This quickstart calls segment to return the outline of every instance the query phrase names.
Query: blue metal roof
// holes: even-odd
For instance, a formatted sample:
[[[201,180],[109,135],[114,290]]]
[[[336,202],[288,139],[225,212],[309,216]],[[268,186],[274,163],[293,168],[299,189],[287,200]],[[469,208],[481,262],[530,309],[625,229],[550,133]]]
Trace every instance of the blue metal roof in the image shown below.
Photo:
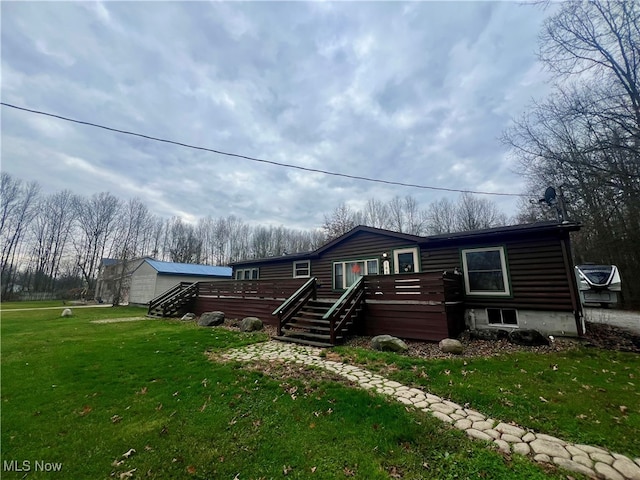
[[[145,261],[161,274],[166,274],[191,276],[226,277],[231,278],[232,274],[232,268],[228,267],[201,265],[166,262],[148,259]]]

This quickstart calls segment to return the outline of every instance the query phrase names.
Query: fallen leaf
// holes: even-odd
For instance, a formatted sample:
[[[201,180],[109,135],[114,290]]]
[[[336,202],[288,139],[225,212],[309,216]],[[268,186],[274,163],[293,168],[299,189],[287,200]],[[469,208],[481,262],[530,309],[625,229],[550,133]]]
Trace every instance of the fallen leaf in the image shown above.
[[[347,467],[344,467],[343,472],[345,476],[354,476],[355,474],[354,470],[351,469]]]
[[[153,448],[149,445],[147,445],[143,448],[145,448],[145,451],[153,451]]]
[[[148,390],[149,389],[145,386],[146,387],[141,388],[141,390],[136,392],[137,395],[146,395]]]
[[[111,418],[111,422],[115,424],[120,422],[122,419],[122,417],[116,414],[114,414]]]
[[[120,475],[120,479],[130,478],[133,477],[133,473],[138,469],[135,468],[129,471],[123,472]]]
[[[312,422],[309,426],[310,429],[314,429],[316,425],[314,425],[316,424]]]
[[[122,455],[122,457],[127,458],[128,458],[137,452],[136,451],[135,449],[130,449]]]
[[[191,465],[189,465],[186,470],[187,470],[188,473],[193,475],[194,474],[195,474],[197,470],[195,466]]]
[[[85,416],[89,414],[92,410],[92,407],[85,405],[79,413],[80,416]]]

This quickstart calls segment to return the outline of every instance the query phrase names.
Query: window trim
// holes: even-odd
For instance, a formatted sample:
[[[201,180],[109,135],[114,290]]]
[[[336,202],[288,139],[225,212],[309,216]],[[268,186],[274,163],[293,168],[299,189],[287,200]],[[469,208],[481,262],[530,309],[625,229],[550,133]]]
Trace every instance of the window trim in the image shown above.
[[[377,270],[378,274],[371,274],[374,275],[380,275],[380,266],[381,262],[379,257],[367,257],[365,258],[351,259],[339,261],[332,262],[332,284],[333,290],[343,291],[349,288],[344,286],[346,279],[346,265],[350,263],[363,262],[365,266],[366,273],[363,274],[363,276],[370,275],[368,272],[368,266],[367,262],[374,261],[376,262]],[[343,276],[343,282],[342,286],[338,287],[336,283],[335,269],[337,264],[342,265],[343,271],[342,278]]]
[[[420,258],[420,251],[418,246],[412,246],[414,247],[409,247],[394,249],[392,253],[393,259],[393,270],[394,274],[409,274],[418,273],[421,271]],[[414,265],[415,269],[411,272],[399,272],[399,255],[404,253],[412,253],[413,255]]]
[[[467,296],[480,297],[512,297],[512,292],[510,282],[506,251],[506,246],[490,246],[488,247],[482,247],[461,249],[461,255],[465,288],[465,293]],[[491,251],[498,251],[500,255],[501,269],[504,285],[504,290],[500,291],[488,291],[484,290],[480,291],[472,291],[470,285],[469,276],[469,272],[467,264],[467,253],[484,252],[489,252]]]
[[[259,273],[259,267],[251,267],[253,268],[249,268],[237,269],[234,273],[234,280],[257,280],[260,278]],[[245,276],[245,272],[250,272],[249,274],[249,278],[239,278]],[[253,278],[253,272],[257,273],[256,274],[255,278]]]
[[[293,278],[310,278],[311,276],[311,264],[310,260],[300,260],[298,261],[293,261]],[[297,265],[300,264],[306,264],[306,274],[298,274],[297,271],[298,270]]]
[[[506,308],[488,307],[485,309],[487,317],[487,326],[492,327],[505,328],[503,327],[514,328],[519,328],[519,316],[518,309],[514,308]],[[515,315],[516,324],[510,323],[504,323],[504,317],[503,312],[506,310],[513,311]],[[499,311],[501,323],[494,323],[490,322],[489,310],[495,310]]]

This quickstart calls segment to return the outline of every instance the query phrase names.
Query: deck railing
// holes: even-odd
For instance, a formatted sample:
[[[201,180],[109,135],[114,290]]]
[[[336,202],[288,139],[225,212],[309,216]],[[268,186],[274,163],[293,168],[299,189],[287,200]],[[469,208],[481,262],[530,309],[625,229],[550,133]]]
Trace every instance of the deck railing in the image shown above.
[[[364,277],[360,277],[354,284],[349,287],[327,312],[323,317],[323,320],[330,320],[330,336],[331,344],[336,345],[336,337],[342,333],[350,323],[356,319],[356,317],[363,305],[364,295]]]
[[[273,311],[272,315],[278,315],[278,325],[277,323],[278,336],[282,335],[282,327],[288,323],[296,313],[298,313],[304,304],[310,299],[316,299],[317,295],[317,279],[313,276],[291,296],[286,300],[277,308]]]
[[[163,315],[166,313],[165,305],[169,303],[171,299],[175,299],[185,294],[192,294],[197,297],[198,282],[180,282],[170,289],[162,293],[150,301],[149,304],[148,313],[151,314],[156,308],[161,308]]]

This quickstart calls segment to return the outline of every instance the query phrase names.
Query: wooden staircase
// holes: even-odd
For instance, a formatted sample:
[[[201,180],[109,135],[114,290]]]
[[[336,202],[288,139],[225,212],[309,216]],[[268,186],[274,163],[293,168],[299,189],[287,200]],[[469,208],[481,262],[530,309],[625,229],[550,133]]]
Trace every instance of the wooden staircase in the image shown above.
[[[364,306],[364,297],[363,282],[359,281],[346,291],[340,299],[317,299],[315,295],[315,285],[295,294],[283,304],[285,308],[278,309],[273,313],[279,315],[278,334],[274,339],[320,347],[331,347],[344,341],[346,337],[353,329],[354,325],[361,316]]]
[[[198,282],[193,283],[187,282],[182,282],[150,301],[147,316],[157,318],[176,316],[184,311],[185,307],[191,304],[195,300],[198,295]]]

